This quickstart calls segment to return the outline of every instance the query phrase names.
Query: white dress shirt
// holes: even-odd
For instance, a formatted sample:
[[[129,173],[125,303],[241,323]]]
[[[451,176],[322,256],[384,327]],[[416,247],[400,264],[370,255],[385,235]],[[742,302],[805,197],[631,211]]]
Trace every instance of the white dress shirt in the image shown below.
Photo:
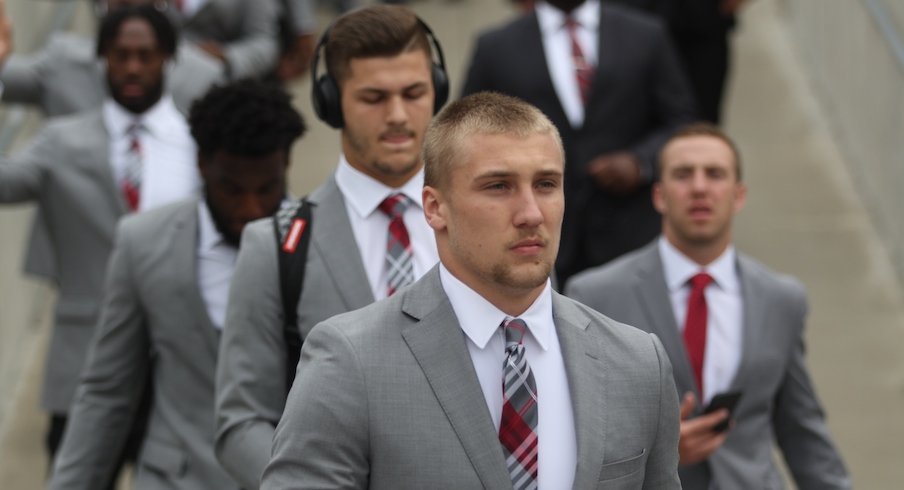
[[[177,110],[170,96],[164,96],[159,102],[141,115],[131,113],[109,98],[103,104],[103,118],[109,139],[109,157],[117,187],[124,177],[128,162],[129,148],[131,140],[128,130],[136,121],[144,127],[139,136],[142,149],[142,162],[140,196],[138,211],[145,210],[179,200],[198,195],[201,183],[196,161],[197,149],[184,116]]]
[[[548,280],[546,287],[534,303],[519,318],[527,324],[529,333],[524,336],[525,355],[535,378],[538,398],[538,489],[572,489],[577,460],[576,435],[572,405],[567,375],[553,318],[551,286]],[[467,339],[467,347],[491,416],[498,434],[503,406],[502,386],[505,342],[501,324],[508,316],[454,276],[440,263],[441,283]]]
[[[183,18],[190,18],[196,14],[207,2],[207,0],[182,0],[182,6],[179,10]],[[172,0],[170,3],[173,4]]]
[[[198,285],[205,304],[208,315],[215,328],[222,330],[224,324],[230,283],[233,274],[238,252],[237,248],[227,243],[214,224],[210,211],[205,202],[201,200],[198,205],[199,229],[198,245],[197,249]]]
[[[438,263],[438,255],[433,231],[426,222],[422,206],[423,170],[419,172],[400,188],[396,189],[391,188],[355,169],[348,162],[342,154],[336,173],[336,181],[345,201],[347,213],[375,300],[384,299],[387,295],[388,272],[385,265],[388,233],[390,218],[378,209],[381,202],[392,194],[400,193],[405,195],[415,204],[408,207],[402,217],[408,231],[413,254],[413,266],[415,279],[419,278]]]
[[[707,304],[707,330],[703,372],[704,393],[702,403],[706,404],[716,394],[729,390],[738,370],[743,350],[743,299],[736,267],[736,253],[733,246],[729,246],[722,255],[706,267],[701,267],[672,246],[665,237],[660,237],[658,245],[663,262],[665,277],[678,327],[682,335],[687,312],[687,304],[691,288],[689,281],[698,272],[707,272],[714,280],[704,291]]]
[[[584,105],[581,98],[572,51],[571,39],[565,25],[566,15],[560,10],[542,1],[537,3],[535,9],[540,29],[545,58],[550,72],[550,77],[566,116],[573,127],[578,128],[582,126],[584,121]],[[598,66],[598,33],[600,17],[600,0],[588,0],[570,13],[577,23],[576,34],[585,60],[591,66]]]

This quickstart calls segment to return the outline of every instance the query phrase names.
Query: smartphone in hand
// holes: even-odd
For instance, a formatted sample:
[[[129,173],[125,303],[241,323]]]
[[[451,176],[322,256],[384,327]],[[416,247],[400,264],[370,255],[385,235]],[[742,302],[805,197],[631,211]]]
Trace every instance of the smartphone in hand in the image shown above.
[[[725,392],[714,395],[710,402],[702,413],[707,414],[723,409],[727,409],[729,413],[729,417],[719,424],[713,427],[713,431],[718,432],[723,432],[729,428],[733,412],[742,395],[740,391],[734,392]]]

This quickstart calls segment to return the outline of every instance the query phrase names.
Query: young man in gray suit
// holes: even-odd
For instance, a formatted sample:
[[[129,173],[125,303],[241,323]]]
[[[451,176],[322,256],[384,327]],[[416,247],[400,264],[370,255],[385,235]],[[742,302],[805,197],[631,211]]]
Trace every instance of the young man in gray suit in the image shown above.
[[[840,455],[832,444],[804,362],[803,331],[807,307],[803,285],[790,277],[773,272],[755,260],[735,251],[731,241],[733,215],[743,207],[747,191],[741,180],[740,157],[733,142],[716,127],[699,123],[678,131],[664,147],[659,160],[661,180],[654,188],[654,204],[662,216],[662,236],[650,245],[600,268],[575,276],[567,288],[567,295],[615,318],[660,336],[672,362],[677,388],[683,397],[680,447],[682,485],[685,489],[783,488],[783,480],[773,460],[773,440],[779,444],[798,489],[848,489],[851,485]],[[741,396],[735,408],[701,415],[702,409],[719,393],[740,392]]]
[[[304,124],[284,92],[255,82],[246,82],[214,89],[193,106],[189,122],[198,147],[198,164],[204,183],[205,200],[192,199],[125,218],[119,226],[109,268],[101,319],[92,343],[92,349],[75,398],[62,447],[56,459],[50,489],[97,489],[111,480],[145,382],[150,379],[154,394],[149,423],[136,468],[135,489],[238,489],[238,485],[221,469],[214,456],[214,377],[219,338],[224,321],[227,295],[242,230],[246,223],[275,213],[283,199],[291,144],[304,132]]]
[[[273,455],[263,478],[263,489],[313,488],[498,489],[680,488],[677,473],[678,403],[667,355],[656,337],[612,320],[554,292],[549,279],[558,247],[564,208],[564,152],[556,128],[538,109],[515,98],[483,92],[450,104],[429,127],[423,148],[426,172],[423,196],[425,215],[436,236],[441,263],[411,287],[386,300],[318,324],[307,337],[295,381],[274,438]]]
[[[57,446],[98,315],[104,273],[118,219],[132,210],[143,210],[196,195],[200,183],[195,160],[196,149],[186,123],[162,88],[164,63],[173,55],[177,39],[174,29],[163,14],[150,7],[135,7],[111,13],[102,23],[98,44],[99,54],[106,62],[106,81],[112,97],[95,110],[52,120],[26,149],[12,157],[0,159],[0,203],[35,201],[48,228],[58,294],[53,333],[47,360],[42,404],[52,415],[48,440],[51,455]]]
[[[313,213],[301,300],[297,303],[298,327],[303,339],[315,324],[334,315],[365,306],[392,293],[429,270],[437,261],[434,237],[424,219],[421,203],[423,168],[420,152],[424,133],[436,107],[444,103],[445,73],[431,58],[431,40],[425,26],[410,10],[399,6],[371,6],[341,16],[321,40],[317,50],[324,49],[328,74],[315,78],[314,87],[320,117],[341,131],[342,154],[336,172],[307,198]],[[250,224],[246,230],[233,281],[217,373],[217,455],[226,470],[245,488],[257,488],[269,457],[274,429],[283,411],[287,392],[287,356],[276,239],[272,219]],[[390,246],[403,229],[408,246]]]

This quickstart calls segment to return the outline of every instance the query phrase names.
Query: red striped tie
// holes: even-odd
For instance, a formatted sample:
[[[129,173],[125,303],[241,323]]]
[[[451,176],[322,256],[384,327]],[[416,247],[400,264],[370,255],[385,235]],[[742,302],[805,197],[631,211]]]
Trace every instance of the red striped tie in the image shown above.
[[[506,356],[503,368],[503,409],[499,433],[499,438],[503,447],[507,468],[515,490],[528,490],[537,488],[538,467],[538,447],[537,424],[538,419],[537,390],[533,374],[525,356],[524,346],[522,342],[527,326],[523,320],[514,319],[503,324],[506,342]]]
[[[593,67],[590,65],[584,55],[577,37],[577,29],[579,25],[572,17],[566,17],[565,26],[568,32],[571,44],[572,56],[575,68],[577,81],[582,102],[585,106],[589,98],[594,71]]]
[[[703,371],[707,331],[707,303],[704,293],[705,289],[714,279],[706,273],[701,272],[690,278],[691,290],[688,301],[687,313],[683,335],[689,360],[694,373],[694,377],[701,397],[704,396],[703,387]]]

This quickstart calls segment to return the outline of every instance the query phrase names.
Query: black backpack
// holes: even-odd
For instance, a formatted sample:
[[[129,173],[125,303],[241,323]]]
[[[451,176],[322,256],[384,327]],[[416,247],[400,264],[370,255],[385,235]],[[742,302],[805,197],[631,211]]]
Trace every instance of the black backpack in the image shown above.
[[[283,329],[286,351],[286,393],[288,393],[293,383],[303,341],[298,325],[297,306],[301,298],[312,225],[312,205],[305,197],[280,209],[273,217],[274,230],[278,249],[278,261],[280,288],[283,310]]]

